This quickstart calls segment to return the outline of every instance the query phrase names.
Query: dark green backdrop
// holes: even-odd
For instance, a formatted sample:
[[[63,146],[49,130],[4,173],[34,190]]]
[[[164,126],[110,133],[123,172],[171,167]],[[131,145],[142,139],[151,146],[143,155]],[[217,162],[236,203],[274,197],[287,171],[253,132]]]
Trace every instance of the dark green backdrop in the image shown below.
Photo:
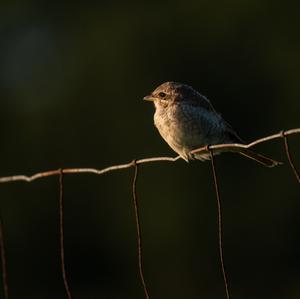
[[[105,1],[77,3],[23,0],[19,1],[2,1],[0,5],[0,166],[0,175],[27,174],[62,167],[103,167],[139,158],[174,154],[162,140],[153,126],[153,107],[141,99],[157,85],[170,80],[188,83],[210,98],[216,108],[234,127],[244,139],[249,141],[288,128],[299,127],[300,28],[299,9],[290,1],[233,0],[229,1]],[[231,292],[234,299],[300,298],[300,257],[299,224],[300,202],[299,189],[286,161],[282,140],[278,140],[258,147],[260,151],[286,163],[281,167],[268,169],[233,154],[225,154],[217,158],[224,217],[224,251]],[[209,163],[178,163],[161,163],[142,166],[138,185],[143,233],[145,274],[152,298],[225,298],[220,269],[217,242],[216,204]],[[135,232],[131,192],[132,169],[99,176],[85,174],[65,177],[65,207],[66,267],[74,298],[91,299],[143,298],[137,267]],[[5,227],[10,298],[66,298],[60,273],[58,223],[58,177],[51,177],[29,184],[20,182],[0,185],[1,211]],[[291,136],[290,141],[296,164],[300,167],[300,136]]]

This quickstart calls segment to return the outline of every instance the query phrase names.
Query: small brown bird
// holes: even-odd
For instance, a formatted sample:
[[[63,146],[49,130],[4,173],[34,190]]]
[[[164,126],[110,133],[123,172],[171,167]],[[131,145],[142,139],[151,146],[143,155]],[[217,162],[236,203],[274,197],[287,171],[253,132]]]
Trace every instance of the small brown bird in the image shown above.
[[[177,153],[186,161],[197,159],[202,161],[210,158],[210,155],[206,153],[197,154],[197,153],[192,154],[191,151],[204,146],[208,145],[232,143],[244,143],[228,123],[216,112],[208,99],[196,91],[188,85],[174,82],[166,82],[159,86],[149,95],[143,98],[144,100],[153,101],[155,106],[154,123],[160,134],[173,150]],[[276,166],[281,163],[247,149],[239,149],[233,150],[268,167]],[[225,149],[214,151],[214,153],[221,153]]]

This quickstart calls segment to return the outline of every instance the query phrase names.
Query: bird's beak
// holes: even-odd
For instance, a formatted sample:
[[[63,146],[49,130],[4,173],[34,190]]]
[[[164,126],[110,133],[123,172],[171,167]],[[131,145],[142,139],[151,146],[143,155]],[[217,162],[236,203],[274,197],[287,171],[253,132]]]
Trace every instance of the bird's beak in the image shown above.
[[[154,96],[150,95],[146,96],[143,98],[143,100],[148,101],[152,101],[152,102],[156,100],[156,98]]]

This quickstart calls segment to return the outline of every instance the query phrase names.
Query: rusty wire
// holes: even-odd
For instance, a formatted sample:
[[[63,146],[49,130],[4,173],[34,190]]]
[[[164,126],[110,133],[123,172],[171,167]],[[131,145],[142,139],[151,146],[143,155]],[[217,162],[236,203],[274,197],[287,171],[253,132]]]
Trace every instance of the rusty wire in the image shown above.
[[[137,193],[137,188],[138,170],[138,165],[134,163],[134,175],[132,185],[133,200],[134,204],[135,220],[136,224],[137,242],[138,262],[139,273],[145,296],[146,299],[150,299],[149,294],[144,275],[143,259],[142,244],[142,235],[139,210],[139,205]]]
[[[3,223],[3,222],[1,214],[0,216],[0,250],[1,254],[2,272],[2,280],[3,288],[4,298],[7,299],[9,298],[8,293],[7,271],[6,253],[5,250],[4,238]]]
[[[90,168],[67,168],[47,171],[34,174],[30,176],[24,175],[17,175],[0,177],[0,183],[5,183],[19,181],[31,182],[43,178],[58,175],[59,177],[60,194],[59,199],[59,216],[61,268],[63,280],[68,299],[72,299],[71,293],[67,278],[65,266],[64,230],[64,186],[63,179],[64,175],[69,174],[90,173],[100,175],[113,171],[134,167],[135,170],[132,184],[132,188],[134,204],[137,235],[138,258],[139,272],[140,277],[146,299],[150,299],[144,275],[142,249],[142,238],[140,220],[138,200],[136,188],[138,176],[138,165],[146,163],[153,163],[165,161],[170,162],[174,162],[180,159],[180,155],[176,157],[156,157],[134,160],[128,163],[110,166],[102,169]],[[280,138],[284,140],[285,151],[290,165],[297,180],[300,184],[300,178],[299,173],[294,163],[291,155],[287,136],[300,133],[300,128],[281,131],[279,133],[256,140],[248,144],[222,144],[207,146],[192,151],[192,153],[209,153],[211,157],[211,161],[217,201],[218,215],[218,228],[219,250],[221,266],[227,299],[230,298],[227,276],[225,270],[223,253],[222,232],[222,215],[220,194],[213,150],[221,149],[230,151],[240,148],[249,148],[261,143]],[[2,268],[2,275],[4,294],[4,298],[8,299],[8,289],[6,263],[6,259],[4,247],[4,237],[2,219],[0,219],[0,245]]]
[[[59,202],[59,225],[60,245],[60,250],[61,268],[63,281],[64,285],[67,295],[68,299],[72,299],[72,297],[70,289],[67,278],[65,263],[65,258],[64,237],[64,181],[63,179],[64,175],[62,171],[62,169],[60,169],[59,182],[60,189]]]

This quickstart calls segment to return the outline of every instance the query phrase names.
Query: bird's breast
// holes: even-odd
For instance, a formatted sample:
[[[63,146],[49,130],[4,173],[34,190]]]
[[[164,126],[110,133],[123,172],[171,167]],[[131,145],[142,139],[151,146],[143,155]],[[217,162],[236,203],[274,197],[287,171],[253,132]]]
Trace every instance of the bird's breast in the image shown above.
[[[167,107],[157,107],[154,117],[154,122],[161,135],[170,146],[174,150],[182,156],[188,157],[190,151],[198,147],[208,144],[209,133],[215,122],[214,116],[209,114],[205,109],[188,105],[170,105]]]

